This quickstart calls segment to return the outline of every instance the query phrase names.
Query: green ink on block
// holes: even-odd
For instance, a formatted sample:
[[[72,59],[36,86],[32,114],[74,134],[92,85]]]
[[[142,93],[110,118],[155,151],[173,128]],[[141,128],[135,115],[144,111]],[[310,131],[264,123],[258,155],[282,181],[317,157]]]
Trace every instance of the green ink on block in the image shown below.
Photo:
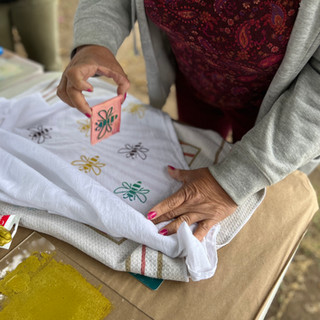
[[[107,132],[111,132],[112,130],[112,125],[114,122],[118,117],[118,115],[114,115],[113,112],[113,107],[112,107],[107,110],[109,111],[103,110],[99,111],[98,113],[99,117],[100,117],[95,124],[96,126],[95,130],[98,131],[99,131],[98,138],[98,139],[102,139]]]

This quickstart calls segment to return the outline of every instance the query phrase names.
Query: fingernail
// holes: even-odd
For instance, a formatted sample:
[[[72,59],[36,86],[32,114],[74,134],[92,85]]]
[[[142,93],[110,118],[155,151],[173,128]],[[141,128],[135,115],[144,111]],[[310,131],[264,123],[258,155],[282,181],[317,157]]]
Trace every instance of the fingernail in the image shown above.
[[[154,211],[152,211],[148,213],[147,218],[148,219],[150,220],[156,217],[157,213]]]
[[[162,229],[160,232],[159,230],[159,234],[163,235],[167,235],[168,234],[168,230],[166,229]]]
[[[86,90],[89,92],[93,92],[94,91],[90,88]]]
[[[84,114],[89,118],[91,118],[91,115],[87,113]]]
[[[172,166],[168,165],[168,167],[172,170],[176,170],[176,168]]]

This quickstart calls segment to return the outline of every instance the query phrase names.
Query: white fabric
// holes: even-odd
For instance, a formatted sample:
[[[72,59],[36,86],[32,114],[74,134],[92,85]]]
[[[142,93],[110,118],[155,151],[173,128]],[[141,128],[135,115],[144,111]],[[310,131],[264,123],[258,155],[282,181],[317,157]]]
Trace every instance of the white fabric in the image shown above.
[[[135,106],[139,101],[129,97],[123,107],[122,121],[121,132],[94,146],[90,146],[89,139],[85,133],[80,131],[78,121],[86,120],[78,111],[67,106],[61,102],[51,106],[46,104],[38,94],[18,100],[0,100],[0,148],[0,200],[13,204],[45,210],[92,226],[114,237],[124,237],[162,252],[171,257],[186,257],[186,264],[192,279],[197,280],[208,278],[214,274],[217,263],[217,254],[215,240],[219,227],[214,228],[211,233],[212,240],[201,243],[195,238],[187,225],[182,225],[177,234],[170,236],[162,236],[158,234],[158,227],[143,216],[157,203],[179,188],[180,184],[169,177],[166,171],[167,164],[180,168],[187,168],[170,119],[166,114],[147,106],[137,112]],[[114,191],[123,186],[123,182],[133,185],[139,181],[138,186],[150,190],[144,203],[139,200],[123,199],[124,193],[115,194]],[[94,157],[105,166],[96,168],[97,175],[91,170],[86,173],[78,169],[82,166],[72,165],[73,161],[79,161],[82,154],[88,159]],[[133,159],[125,153],[117,152],[128,144],[132,146],[140,142],[148,149],[145,161],[138,156]],[[101,102],[101,98],[90,100],[91,105]],[[37,133],[42,129],[42,134]]]
[[[44,210],[39,210],[22,206],[17,206],[6,203],[0,201],[0,211],[4,214],[15,214],[21,216],[20,224],[27,228],[51,235],[72,245],[110,268],[117,270],[142,274],[153,278],[157,278],[180,281],[189,281],[190,276],[194,280],[199,279],[197,273],[191,266],[190,261],[197,266],[196,261],[202,261],[197,258],[198,251],[183,251],[189,258],[172,258],[148,247],[143,250],[143,245],[125,238],[117,239],[94,229],[80,222],[55,214],[51,214]],[[174,127],[180,142],[184,157],[191,169],[208,166],[214,162],[220,161],[232,147],[227,143],[215,132],[182,125],[174,122]],[[265,190],[251,196],[230,216],[220,223],[221,229],[216,228],[217,235],[212,231],[202,242],[202,248],[199,252],[200,256],[205,251],[210,253],[212,248],[211,237],[216,235],[216,245],[218,249],[231,241],[249,219],[264,198]],[[13,87],[8,97],[16,96],[22,98],[35,93],[40,93],[47,103],[51,105],[61,101],[55,94],[57,86],[61,77],[61,73],[47,73],[38,77],[31,83]],[[94,93],[84,93],[87,99],[94,97],[105,97],[110,98],[116,95],[116,87],[98,78],[94,78],[90,80],[94,88]],[[123,108],[124,112],[136,109],[135,117],[137,122],[143,115],[143,111],[136,108],[136,101],[141,106],[141,102],[129,95]],[[208,258],[211,263],[207,269],[202,265],[202,274],[209,276],[214,274],[216,254],[212,254],[213,259]],[[5,117],[1,115],[9,112],[10,108],[5,109],[3,104],[0,113],[0,126]],[[180,231],[186,231],[183,227]],[[26,87],[31,88],[26,91]],[[190,236],[184,238],[188,240]]]

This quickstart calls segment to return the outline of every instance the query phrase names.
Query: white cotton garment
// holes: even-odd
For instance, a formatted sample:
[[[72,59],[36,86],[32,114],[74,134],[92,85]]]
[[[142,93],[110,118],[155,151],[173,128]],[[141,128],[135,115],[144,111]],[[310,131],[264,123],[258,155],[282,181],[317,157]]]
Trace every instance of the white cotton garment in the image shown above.
[[[120,132],[94,146],[90,145],[89,130],[89,120],[76,110],[61,102],[49,106],[37,93],[17,100],[0,99],[0,200],[11,204],[44,210],[94,227],[114,237],[126,238],[162,252],[171,257],[185,257],[188,270],[192,279],[197,280],[209,278],[214,274],[217,264],[216,236],[219,230],[219,226],[213,228],[204,242],[199,242],[192,234],[190,227],[185,222],[175,235],[167,236],[158,235],[158,230],[165,224],[157,225],[146,219],[146,215],[152,207],[179,189],[182,185],[171,178],[167,172],[167,164],[177,168],[188,169],[171,121],[168,115],[149,106],[143,105],[137,100],[129,96],[122,107],[122,118]],[[103,97],[88,100],[91,106],[103,102]]]

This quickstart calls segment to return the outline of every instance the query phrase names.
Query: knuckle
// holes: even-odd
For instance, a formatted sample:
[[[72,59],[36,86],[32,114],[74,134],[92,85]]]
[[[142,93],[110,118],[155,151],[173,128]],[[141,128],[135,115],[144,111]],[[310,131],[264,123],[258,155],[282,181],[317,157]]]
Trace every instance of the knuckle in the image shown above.
[[[210,231],[211,227],[211,225],[207,223],[200,223],[198,227],[200,230],[206,233],[208,233]]]
[[[172,211],[167,212],[165,215],[168,220],[171,220],[175,218],[175,213],[172,209]]]
[[[167,201],[167,205],[169,209],[170,210],[174,209],[177,205],[177,198],[175,197],[171,197],[173,198],[169,198]]]
[[[199,203],[203,202],[204,197],[202,193],[198,192],[195,192],[194,196],[193,197],[193,201],[197,203]]]
[[[199,203],[203,201],[204,197],[204,195],[197,189],[195,185],[191,184],[189,184],[185,189],[184,187],[185,193],[185,197],[186,201],[191,201],[195,203]]]
[[[58,97],[61,98],[64,96],[64,92],[62,88],[59,86],[57,88],[56,94],[57,92]]]
[[[192,186],[187,186],[182,189],[184,199],[186,200],[184,201],[189,201],[193,199],[193,191],[191,187]]]
[[[70,67],[69,69],[65,71],[65,76],[67,80],[68,81],[71,77],[72,79],[72,77],[74,73]]]
[[[71,66],[65,70],[64,74],[66,78],[68,78],[73,77],[75,73],[76,67],[72,66]]]
[[[191,225],[191,219],[189,215],[181,215],[177,220],[179,221],[179,225],[180,224],[184,222],[185,222],[189,225]]]
[[[66,72],[65,77],[66,75],[67,84],[67,88],[78,88],[81,84],[81,78],[77,72],[78,71],[74,68],[69,68]]]

